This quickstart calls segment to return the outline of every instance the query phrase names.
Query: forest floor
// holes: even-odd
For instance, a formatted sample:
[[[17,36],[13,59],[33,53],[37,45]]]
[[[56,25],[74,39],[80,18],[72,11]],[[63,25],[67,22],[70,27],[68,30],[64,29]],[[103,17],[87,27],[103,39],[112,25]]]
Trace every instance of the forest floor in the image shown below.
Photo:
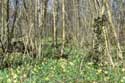
[[[113,68],[107,63],[106,65],[105,63],[105,67],[100,67],[103,65],[101,64],[96,65],[91,62],[85,60],[85,57],[88,53],[82,49],[76,48],[76,47],[72,49],[72,50],[68,55],[68,59],[64,59],[62,58],[58,59],[52,58],[48,58],[48,56],[52,56],[53,49],[51,47],[47,47],[49,48],[44,49],[45,54],[48,55],[46,58],[38,59],[29,59],[29,57],[24,58],[24,61],[22,61],[23,64],[19,66],[17,65],[13,65],[12,67],[0,69],[0,83],[125,83],[125,68],[124,68],[120,66]],[[17,56],[16,59],[13,59],[13,63],[16,63],[16,61],[18,62],[22,60],[22,59]],[[69,51],[68,47],[66,50]],[[16,54],[14,55],[18,55],[20,54]],[[19,60],[20,58],[21,60]]]

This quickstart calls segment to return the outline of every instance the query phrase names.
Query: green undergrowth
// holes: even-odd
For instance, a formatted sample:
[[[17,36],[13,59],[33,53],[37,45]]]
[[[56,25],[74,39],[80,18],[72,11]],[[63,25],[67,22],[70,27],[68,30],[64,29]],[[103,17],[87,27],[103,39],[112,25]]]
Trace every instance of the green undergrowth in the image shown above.
[[[95,68],[94,64],[90,62],[91,63],[85,63],[83,64],[81,70],[80,67],[80,62],[76,60],[72,60],[68,61],[64,59],[57,60],[49,59],[43,59],[45,60],[41,62],[37,62],[34,64],[26,64],[19,66],[11,68],[7,68],[3,69],[0,70],[0,83],[125,83],[125,69],[123,68],[115,68],[113,69],[109,66],[104,69],[103,69],[100,67]]]
[[[11,56],[8,55],[5,61],[9,61],[7,62],[13,65],[12,66],[5,68],[0,69],[0,83],[125,83],[125,68],[121,66],[116,66],[118,67],[113,68],[107,63],[106,62],[104,67],[102,64],[100,64],[96,65],[91,62],[85,60],[86,55],[87,57],[88,52],[78,48],[74,47],[73,46],[71,50],[69,53],[70,48],[68,47],[65,48],[65,54],[69,55],[67,59],[62,58],[58,59],[49,56],[53,56],[55,54],[59,55],[58,54],[54,52],[57,52],[57,49],[51,49],[53,48],[49,46],[42,50],[44,50],[44,57],[34,59],[29,56],[23,55],[17,53],[11,54]],[[16,64],[18,63],[21,63],[21,65]],[[12,56],[14,57],[11,57]],[[46,56],[48,57],[45,57]]]

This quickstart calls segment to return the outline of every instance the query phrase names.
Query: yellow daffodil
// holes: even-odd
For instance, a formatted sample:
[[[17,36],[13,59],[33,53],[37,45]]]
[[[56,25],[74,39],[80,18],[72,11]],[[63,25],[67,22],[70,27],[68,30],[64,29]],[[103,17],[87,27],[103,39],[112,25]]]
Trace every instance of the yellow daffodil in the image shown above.
[[[98,69],[96,74],[100,74],[102,71],[102,69]]]
[[[14,81],[13,79],[13,83],[17,83],[17,82],[16,78]]]
[[[47,77],[44,79],[47,81],[50,79]]]
[[[105,74],[108,74],[108,71],[104,71]]]
[[[106,81],[110,79],[109,77],[105,77],[104,80]]]
[[[120,80],[121,82],[122,83],[125,81],[123,79]]]
[[[69,63],[72,67],[74,64],[73,62],[69,62]]]
[[[125,80],[125,76],[121,77]]]
[[[11,79],[9,79],[11,78],[7,79],[7,83],[11,83]]]
[[[90,62],[89,61],[88,65],[92,65],[94,63]]]
[[[97,83],[95,80],[93,83]]]
[[[17,74],[13,74],[13,78],[16,79],[17,78]]]
[[[122,72],[125,72],[125,68],[122,68]]]

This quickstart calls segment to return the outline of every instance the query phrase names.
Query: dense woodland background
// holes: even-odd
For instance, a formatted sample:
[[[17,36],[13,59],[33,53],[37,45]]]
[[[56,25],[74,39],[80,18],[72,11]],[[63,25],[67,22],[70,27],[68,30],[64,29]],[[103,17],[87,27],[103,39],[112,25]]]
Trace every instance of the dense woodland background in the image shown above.
[[[87,71],[88,69],[85,70],[85,65],[92,63],[91,67],[97,69],[98,73],[98,68],[102,70],[100,72],[106,69],[111,69],[112,72],[118,71],[119,68],[125,71],[124,67],[125,67],[124,61],[125,55],[125,0],[0,0],[0,67],[3,71],[6,67],[9,71],[10,68],[20,67],[22,65],[28,64],[33,65],[45,63],[51,59],[53,61],[57,60],[56,64],[57,63],[62,63],[57,61],[63,60],[66,64],[68,62],[72,64],[77,64],[74,66],[79,74],[85,71],[90,73],[89,74],[83,73],[88,77],[90,74],[90,78],[84,78],[80,77],[85,80],[79,82],[78,78],[74,80],[74,82],[72,78],[63,78],[57,81],[53,81],[53,83],[97,83],[120,83],[121,79],[123,83],[125,82],[121,77],[116,77],[116,80],[110,79],[106,81],[103,80],[103,74],[101,74],[100,79],[96,78],[91,79],[91,73],[90,71],[94,70]],[[49,83],[49,79],[54,80],[48,77],[44,80],[37,82],[35,79],[31,81],[33,81],[36,83],[43,83],[45,80],[45,83]],[[24,80],[20,79],[21,81],[18,83],[28,83]],[[1,81],[6,83],[7,78]],[[65,81],[65,79],[71,79],[69,82]],[[72,74],[77,77],[78,77],[74,73]],[[113,73],[114,79],[115,79],[115,75]],[[49,61],[48,64],[53,62]],[[29,78],[27,75],[27,79]],[[13,80],[9,79],[13,82]],[[118,73],[119,75],[123,76]],[[43,71],[46,72],[48,71]]]

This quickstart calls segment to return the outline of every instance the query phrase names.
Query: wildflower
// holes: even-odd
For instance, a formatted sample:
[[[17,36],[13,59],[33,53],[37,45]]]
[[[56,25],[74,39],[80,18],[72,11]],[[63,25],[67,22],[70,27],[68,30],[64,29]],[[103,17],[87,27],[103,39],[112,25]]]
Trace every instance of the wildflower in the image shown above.
[[[125,77],[124,75],[120,81],[123,83],[124,83],[125,79]]]
[[[13,77],[14,79],[17,78],[17,74],[13,74]]]
[[[102,69],[98,69],[97,72],[97,74],[100,74],[102,71]]]
[[[17,80],[13,80],[13,83],[17,83]]]
[[[27,77],[25,73],[23,76],[24,78]]]
[[[125,80],[125,76],[124,76],[121,78]]]
[[[93,83],[97,83],[95,80]]]
[[[74,64],[73,62],[69,62],[69,63],[72,67]]]
[[[105,74],[108,74],[108,71],[104,71]]]
[[[11,79],[7,79],[7,83],[11,83]]]
[[[125,72],[125,68],[122,68],[122,72]]]
[[[34,68],[34,72],[38,72],[37,68]]]
[[[120,80],[121,82],[122,83],[125,81],[123,79]]]
[[[90,62],[89,61],[88,65],[92,65],[94,63]]]
[[[64,73],[66,70],[65,64],[62,64],[61,67]]]
[[[105,77],[104,80],[106,81],[110,79],[109,77]]]
[[[47,81],[50,79],[47,77],[44,79]]]

